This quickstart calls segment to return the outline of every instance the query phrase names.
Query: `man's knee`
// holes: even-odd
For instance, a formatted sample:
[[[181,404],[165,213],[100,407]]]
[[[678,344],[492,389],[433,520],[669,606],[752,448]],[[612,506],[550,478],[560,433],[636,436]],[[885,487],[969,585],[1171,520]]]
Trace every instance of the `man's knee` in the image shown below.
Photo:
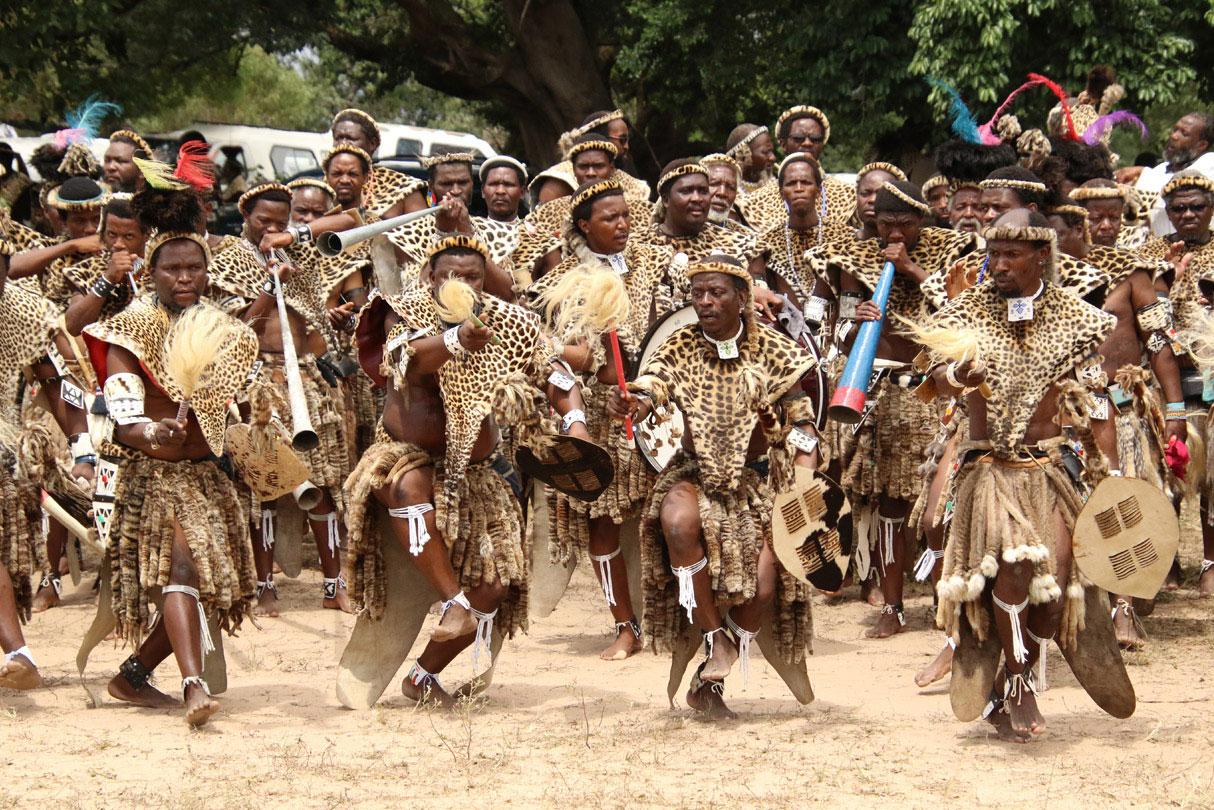
[[[775,600],[778,583],[778,576],[774,566],[760,566],[757,582],[756,593],[756,601],[764,608],[772,604]]]
[[[400,476],[391,486],[390,492],[392,499],[405,505],[415,505],[429,502],[433,499],[432,467],[421,467],[409,471]]]
[[[678,554],[691,552],[700,544],[700,528],[698,512],[684,508],[674,507],[672,508],[663,508],[661,519],[664,538],[667,545],[671,552]]]
[[[170,568],[170,582],[173,584],[184,585],[188,585],[194,582],[197,577],[196,568],[191,560],[174,560]]]

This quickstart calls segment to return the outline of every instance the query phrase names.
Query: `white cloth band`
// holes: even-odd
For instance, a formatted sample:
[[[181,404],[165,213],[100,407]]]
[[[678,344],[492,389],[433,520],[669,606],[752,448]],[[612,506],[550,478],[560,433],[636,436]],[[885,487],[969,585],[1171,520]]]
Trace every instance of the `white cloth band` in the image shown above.
[[[190,676],[192,677],[183,678],[182,683],[183,700],[184,700],[188,687],[192,685],[198,686],[209,697],[211,694],[207,685],[203,679],[199,676]]]
[[[708,563],[708,558],[704,557],[693,565],[684,567],[672,566],[672,572],[677,578],[679,593],[679,605],[687,610],[688,622],[693,621],[692,610],[697,606],[692,579],[694,575],[704,570]]]
[[[434,511],[433,505],[429,503],[422,503],[405,507],[389,508],[388,513],[390,517],[407,520],[410,537],[409,551],[411,555],[415,557],[420,555],[430,538],[424,517],[426,513]]]
[[[738,641],[739,669],[743,679],[743,691],[748,687],[749,679],[749,662],[751,642],[757,635],[757,631],[749,631],[742,628],[733,620],[728,612],[725,617],[726,624]]]
[[[337,555],[340,542],[340,537],[336,511],[331,511],[327,513],[314,514],[310,512],[306,513],[309,520],[318,521],[325,521],[327,526],[328,540],[328,547],[331,554],[335,556]]]
[[[895,556],[894,543],[894,535],[897,528],[901,527],[906,518],[888,518],[878,514],[877,519],[880,535],[880,545],[879,550],[882,562],[882,568],[893,565]]]
[[[789,433],[787,441],[790,446],[807,454],[811,453],[818,447],[818,438],[799,427],[794,427]]]
[[[69,444],[69,452],[73,459],[95,454],[94,446],[90,434],[86,432],[74,435]]]
[[[18,656],[24,656],[36,669],[37,665],[28,646],[23,646],[5,654],[5,662],[8,663]]]
[[[196,603],[200,625],[200,648],[204,657],[209,653],[214,652],[215,648],[210,632],[206,612],[201,602],[199,590],[189,586],[169,584],[163,587],[162,592],[166,599],[170,593],[181,593],[194,599]],[[205,684],[202,685],[205,691]]]
[[[566,392],[570,391],[576,383],[576,379],[568,372],[560,368],[552,370],[547,381],[555,387]]]
[[[261,512],[261,529],[263,550],[270,551],[273,549],[275,541],[275,522],[276,510],[264,509]]]
[[[605,598],[609,606],[616,606],[610,561],[621,554],[621,548],[617,547],[614,551],[604,555],[590,555],[591,560],[597,564],[600,579]]]
[[[992,593],[992,599],[995,606],[1007,613],[1010,619],[1012,636],[1013,658],[1018,663],[1023,663],[1027,660],[1028,652],[1023,635],[1023,630],[1020,620],[1020,614],[1028,607],[1029,597],[1019,604],[1014,606],[1003,601]]]
[[[1050,638],[1041,638],[1034,633],[1026,625],[1025,629],[1030,639],[1038,645],[1039,653],[1037,667],[1037,689],[1045,692],[1048,688],[1046,677],[1047,645]]]
[[[940,549],[934,550],[929,548],[925,550],[919,559],[916,564],[914,573],[916,581],[925,581],[930,577],[936,561],[942,559],[944,555],[944,550]]]
[[[494,621],[498,611],[484,612],[471,608],[471,612],[477,623],[472,651],[472,662],[475,674],[479,657],[482,651],[490,656],[490,665],[492,665],[492,653],[490,642]]]

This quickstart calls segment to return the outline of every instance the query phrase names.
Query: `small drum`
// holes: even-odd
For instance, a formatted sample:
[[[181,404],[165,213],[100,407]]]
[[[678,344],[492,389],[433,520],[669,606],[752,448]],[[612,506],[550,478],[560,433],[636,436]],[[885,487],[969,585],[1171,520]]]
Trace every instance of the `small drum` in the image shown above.
[[[648,465],[656,472],[661,473],[681,447],[681,438],[684,434],[685,424],[682,414],[675,405],[671,404],[659,410],[657,415],[669,417],[657,425],[656,418],[647,419],[635,425],[634,437],[637,449]],[[637,369],[642,368],[666,339],[678,329],[699,322],[693,306],[688,305],[679,309],[673,310],[660,318],[651,326],[641,345]]]

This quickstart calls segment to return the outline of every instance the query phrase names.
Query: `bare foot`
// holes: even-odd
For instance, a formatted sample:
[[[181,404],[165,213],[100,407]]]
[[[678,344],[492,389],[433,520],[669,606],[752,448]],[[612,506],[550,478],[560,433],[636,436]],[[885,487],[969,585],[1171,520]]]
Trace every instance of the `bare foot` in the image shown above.
[[[865,637],[872,639],[878,639],[887,638],[905,631],[905,620],[901,610],[895,606],[885,605],[882,609],[874,626],[865,631]]]
[[[338,610],[353,615],[354,611],[349,599],[347,589],[343,586],[336,589],[336,595],[331,598],[327,597],[322,600],[322,608]]]
[[[1014,742],[1023,744],[1028,742],[1031,738],[1030,734],[1021,734],[1013,729],[1009,715],[1000,709],[996,709],[987,717],[987,721],[991,723],[1001,741]]]
[[[1044,733],[1045,729],[1045,721],[1037,706],[1035,694],[1027,687],[1019,691],[1017,696],[1009,695],[1005,701],[1013,731],[1019,734],[1025,734],[1030,733],[1036,735]]]
[[[279,617],[277,592],[275,587],[270,586],[265,587],[259,587],[259,595],[257,604],[253,607],[253,615],[257,617],[265,617],[274,618]]]
[[[219,708],[219,704],[211,696],[207,695],[205,690],[195,684],[187,686],[185,705],[186,711],[186,722],[193,727],[199,727],[205,724]]]
[[[945,644],[941,651],[931,663],[917,674],[914,679],[917,686],[923,688],[942,679],[950,674],[953,655],[953,647],[949,644]]]
[[[733,663],[737,661],[739,654],[734,644],[725,633],[719,631],[714,634],[715,638],[711,648],[712,652],[699,672],[699,677],[705,681],[723,681],[730,673]]]
[[[1179,589],[1182,577],[1182,571],[1178,557],[1175,557],[1166,577],[1161,590],[1170,591],[1175,591]]]
[[[643,646],[642,642],[626,622],[623,626],[619,626],[617,636],[614,642],[600,654],[601,659],[607,661],[623,661],[641,650]]]
[[[44,577],[41,585],[32,602],[31,613],[40,613],[58,605],[60,601],[59,589],[55,585],[59,580],[52,580],[48,577]]]
[[[444,709],[454,709],[458,704],[457,699],[444,690],[436,678],[429,678],[420,685],[415,685],[410,678],[406,676],[402,683],[402,694],[407,698],[419,704],[436,705]]]
[[[723,685],[718,682],[706,682],[693,677],[692,684],[687,693],[686,699],[687,705],[710,720],[737,719],[738,715],[727,707],[723,699]],[[696,687],[699,680],[699,688]]]
[[[23,655],[16,655],[0,669],[0,687],[23,691],[34,689],[42,684],[42,678],[36,666],[27,658]]]
[[[885,605],[884,597],[880,590],[875,576],[871,576],[861,584],[861,598],[870,605],[874,607],[880,608]]]
[[[1201,598],[1209,598],[1214,595],[1214,565],[1207,566],[1203,559],[1202,570],[1199,580],[1198,596]]]
[[[1117,605],[1112,614],[1115,636],[1120,647],[1129,650],[1139,650],[1143,645],[1143,640],[1139,635],[1135,627],[1133,607],[1123,599],[1118,599]]]
[[[476,629],[477,621],[470,610],[457,603],[452,603],[443,616],[432,634],[431,639],[437,642],[447,641],[473,633]]]
[[[108,684],[107,691],[110,696],[120,701],[150,708],[174,708],[182,705],[180,701],[161,692],[150,685],[145,685],[141,690],[135,690],[123,675],[119,674],[113,677]]]

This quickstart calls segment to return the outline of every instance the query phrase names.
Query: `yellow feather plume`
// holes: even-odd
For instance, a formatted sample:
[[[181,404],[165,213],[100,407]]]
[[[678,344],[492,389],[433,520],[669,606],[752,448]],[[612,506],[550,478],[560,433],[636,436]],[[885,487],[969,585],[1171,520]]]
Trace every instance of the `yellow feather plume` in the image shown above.
[[[1186,347],[1203,377],[1208,379],[1214,372],[1214,315],[1196,303],[1190,303],[1185,310],[1185,320],[1190,325],[1177,334],[1177,340],[1181,345]]]
[[[225,350],[236,345],[243,327],[240,323],[215,306],[201,302],[186,309],[170,328],[165,344],[165,363],[167,376],[171,382],[181,389],[187,398],[206,386],[209,377]]]
[[[447,323],[455,324],[462,323],[473,316],[477,298],[475,293],[469,285],[456,279],[449,279],[439,287],[436,296],[436,303],[439,315]]]
[[[977,333],[958,327],[948,327],[930,322],[920,325],[900,315],[896,315],[903,327],[902,334],[925,348],[931,353],[953,362],[982,362],[981,341]]]
[[[623,281],[615,272],[583,264],[568,271],[539,297],[549,323],[554,323],[556,333],[567,342],[585,339],[592,343],[598,341],[604,333],[614,328],[630,314],[630,303]]]

